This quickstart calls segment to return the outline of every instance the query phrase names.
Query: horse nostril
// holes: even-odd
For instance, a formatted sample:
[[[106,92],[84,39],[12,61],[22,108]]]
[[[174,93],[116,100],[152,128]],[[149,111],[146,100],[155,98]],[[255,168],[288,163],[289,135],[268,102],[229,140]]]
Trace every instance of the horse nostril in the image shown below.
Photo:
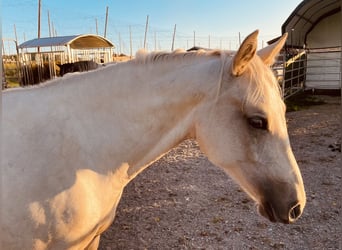
[[[298,204],[296,205],[290,209],[289,213],[289,217],[290,221],[293,221],[299,218],[301,214],[302,210],[301,212],[301,208],[300,204]]]

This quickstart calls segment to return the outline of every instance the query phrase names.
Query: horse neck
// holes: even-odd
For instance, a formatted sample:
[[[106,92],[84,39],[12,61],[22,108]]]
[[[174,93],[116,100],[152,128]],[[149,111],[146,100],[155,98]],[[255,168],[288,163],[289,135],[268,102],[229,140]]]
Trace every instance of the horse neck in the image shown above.
[[[115,95],[111,97],[114,103],[112,107],[116,107],[116,114],[121,115],[120,123],[117,127],[121,128],[129,126],[130,131],[126,138],[125,145],[132,154],[128,155],[126,159],[130,166],[129,173],[134,176],[145,168],[148,164],[157,159],[186,138],[190,137],[193,131],[194,115],[198,107],[203,103],[210,93],[215,91],[219,75],[219,70],[217,66],[220,62],[219,57],[215,60],[206,60],[202,63],[194,62],[187,62],[183,65],[178,63],[172,62],[155,63],[154,65],[136,63],[132,62],[122,66],[118,71],[120,71],[120,80],[116,80],[110,85],[114,88],[112,92]],[[118,78],[111,77],[113,80]]]

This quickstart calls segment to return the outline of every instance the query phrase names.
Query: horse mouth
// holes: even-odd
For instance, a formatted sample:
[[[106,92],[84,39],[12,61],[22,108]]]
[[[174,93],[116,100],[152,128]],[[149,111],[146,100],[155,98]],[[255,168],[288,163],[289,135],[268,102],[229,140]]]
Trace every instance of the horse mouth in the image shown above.
[[[285,220],[280,218],[276,215],[276,213],[274,209],[270,203],[267,202],[263,204],[258,204],[258,212],[263,216],[268,219],[272,222],[274,223],[279,222],[286,224],[289,224],[290,222],[289,220]]]

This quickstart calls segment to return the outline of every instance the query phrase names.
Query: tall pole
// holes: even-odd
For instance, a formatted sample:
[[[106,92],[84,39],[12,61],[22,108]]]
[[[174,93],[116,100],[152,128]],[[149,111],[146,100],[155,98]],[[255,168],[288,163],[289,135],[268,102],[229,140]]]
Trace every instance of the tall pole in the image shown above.
[[[18,40],[16,26],[14,23],[14,27],[15,41],[16,53],[17,57],[16,64],[18,71],[17,69],[17,74],[20,85],[22,84],[21,70],[19,56],[19,54]]]
[[[4,60],[0,60],[2,61],[2,67],[1,65],[0,70],[2,77],[2,88],[3,90],[6,86],[7,88],[6,83],[6,77],[4,69],[5,68],[4,65]],[[2,53],[1,56],[2,59],[4,54],[4,53]]]
[[[118,35],[119,37],[119,57],[122,53],[122,43],[121,39],[121,35],[120,31]]]
[[[174,29],[172,43],[171,51],[175,50],[174,49],[175,36],[176,32],[176,24],[174,25]]]
[[[49,69],[50,77],[51,79],[55,77],[56,75],[56,71],[54,65],[55,56],[53,54],[53,46],[50,46],[51,54],[49,54]],[[48,9],[47,13],[48,17],[48,25],[49,33],[49,37],[52,37],[51,23],[50,20],[50,13]]]
[[[40,38],[41,32],[41,0],[39,0],[38,3],[38,31],[37,38]]]
[[[157,38],[156,31],[154,31],[154,50],[157,51]]]
[[[105,26],[104,33],[104,37],[105,39],[107,34],[107,30],[108,16],[108,11],[109,7],[107,5],[106,9],[106,13]]]
[[[49,33],[49,37],[52,37],[51,27],[50,22],[50,16],[49,9],[47,13],[48,17],[48,23]]]
[[[55,33],[57,33],[54,26],[54,22],[52,20],[51,24],[52,36],[53,37],[57,36],[57,34]]]
[[[193,31],[193,44],[194,48],[196,44],[195,34],[195,31]]]
[[[18,42],[17,33],[16,29],[16,25],[14,23],[14,29],[15,41]]]
[[[149,16],[148,14],[146,20],[145,32],[144,41],[144,45],[143,47],[146,51],[146,42],[147,36],[148,26]]]
[[[41,35],[41,0],[39,0],[38,3],[38,31],[37,38],[39,39]],[[38,46],[37,50],[39,54],[40,51],[40,48]]]
[[[98,23],[97,18],[95,18],[96,28],[96,35],[98,35]]]
[[[130,57],[132,60],[132,37],[131,26],[129,26],[129,30],[130,40]]]

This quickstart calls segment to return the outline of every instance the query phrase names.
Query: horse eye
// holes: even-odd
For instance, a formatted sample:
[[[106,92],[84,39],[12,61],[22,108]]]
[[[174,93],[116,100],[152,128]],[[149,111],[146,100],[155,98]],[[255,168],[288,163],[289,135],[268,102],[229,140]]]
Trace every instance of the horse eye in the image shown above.
[[[252,117],[248,118],[248,121],[249,125],[253,127],[253,128],[267,130],[268,128],[268,124],[267,119],[262,117],[256,116],[254,117]]]

